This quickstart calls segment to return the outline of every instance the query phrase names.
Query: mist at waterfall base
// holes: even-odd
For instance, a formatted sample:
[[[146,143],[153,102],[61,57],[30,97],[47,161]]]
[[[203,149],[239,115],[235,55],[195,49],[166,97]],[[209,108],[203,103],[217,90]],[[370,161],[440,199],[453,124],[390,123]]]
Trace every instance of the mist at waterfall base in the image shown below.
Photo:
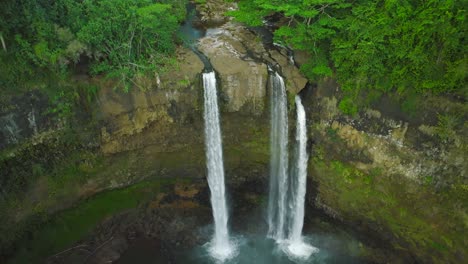
[[[237,255],[231,258],[221,262],[212,257],[206,245],[202,245],[185,252],[177,252],[175,263],[213,264],[217,263],[234,264],[291,264],[295,263],[302,264],[308,263],[313,264],[325,264],[329,263],[342,264],[358,264],[362,263],[357,256],[361,246],[360,242],[351,237],[346,231],[327,222],[319,216],[310,216],[304,228],[303,242],[310,245],[320,245],[320,251],[314,254],[309,259],[291,258],[275,240],[266,238],[267,224],[264,218],[264,211],[262,208],[252,208],[252,211],[248,214],[237,213],[234,209],[231,216],[234,227],[230,230],[232,242],[236,244],[237,248]],[[193,231],[199,236],[209,240],[213,233],[214,229],[213,225],[201,226],[201,227]],[[265,204],[263,209],[266,209],[267,205]]]

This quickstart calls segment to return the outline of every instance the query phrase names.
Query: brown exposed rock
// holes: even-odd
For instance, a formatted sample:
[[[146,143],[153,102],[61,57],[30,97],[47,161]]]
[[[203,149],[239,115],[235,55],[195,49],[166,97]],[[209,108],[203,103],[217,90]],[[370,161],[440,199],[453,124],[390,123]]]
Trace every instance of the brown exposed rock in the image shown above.
[[[307,80],[302,76],[297,68],[291,64],[286,56],[274,50],[267,51],[257,36],[239,24],[229,22],[216,29],[208,30],[207,36],[201,39],[199,44],[199,48],[210,60],[215,70],[219,73],[221,80],[221,88],[225,97],[227,110],[231,112],[236,112],[240,110],[247,109],[253,114],[258,115],[264,110],[265,106],[266,89],[268,78],[267,64],[273,65],[279,64],[286,81],[286,85],[289,93],[296,94],[305,87]]]
[[[281,66],[282,73],[286,79],[286,86],[288,91],[292,94],[296,94],[300,92],[306,85],[308,81],[300,72],[297,67],[290,62],[288,57],[287,57],[276,50],[272,50],[270,53],[272,58]]]

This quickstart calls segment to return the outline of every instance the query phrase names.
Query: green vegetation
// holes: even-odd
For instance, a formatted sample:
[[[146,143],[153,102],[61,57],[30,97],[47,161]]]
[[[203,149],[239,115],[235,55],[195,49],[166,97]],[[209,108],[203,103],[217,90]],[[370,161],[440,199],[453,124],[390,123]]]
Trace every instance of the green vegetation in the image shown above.
[[[468,189],[466,183],[459,173],[441,172],[410,177],[394,170],[395,165],[388,165],[384,162],[376,162],[376,157],[393,156],[406,166],[406,160],[415,159],[412,155],[392,148],[377,154],[365,153],[368,145],[379,146],[371,141],[368,135],[363,135],[365,146],[350,146],[350,141],[359,141],[355,138],[340,137],[341,133],[326,125],[311,125],[312,134],[319,135],[314,148],[314,152],[309,161],[309,175],[317,187],[317,195],[322,203],[336,211],[342,219],[387,238],[395,250],[401,250],[409,253],[423,263],[455,263],[466,257],[463,232],[466,221],[466,209],[468,198]],[[459,140],[457,134],[463,125],[456,116],[440,115],[439,126],[435,128],[442,135],[433,135],[448,141]],[[464,143],[460,142],[460,146],[449,151],[449,156],[458,157],[465,155]],[[441,141],[442,145],[448,145]]]
[[[350,221],[362,222],[363,219],[379,227],[379,232],[390,234],[395,238],[392,242],[396,249],[408,250],[426,262],[441,263],[450,263],[455,261],[457,254],[467,254],[460,251],[463,247],[463,214],[453,214],[460,202],[467,198],[468,192],[463,189],[463,185],[445,191],[434,192],[432,184],[422,187],[398,175],[387,176],[378,168],[366,173],[357,169],[351,165],[337,160],[328,162],[315,157],[311,163],[314,177],[320,184],[319,195],[330,206],[339,212],[341,216]],[[430,255],[432,259],[424,259]],[[430,204],[439,206],[426,206]]]
[[[354,103],[352,98],[348,97],[347,97],[343,99],[342,99],[339,104],[338,106],[341,111],[346,114],[350,115],[354,115],[358,112],[358,108],[355,103]]]
[[[447,114],[443,115],[439,114],[438,117],[438,125],[435,130],[436,134],[440,139],[446,143],[450,141],[453,141],[457,139],[457,132],[458,128],[462,125],[462,121],[461,115],[457,114]]]
[[[90,74],[104,74],[119,79],[122,87],[128,89],[130,84],[134,84],[133,78],[151,72],[158,71],[167,64],[175,49],[178,26],[185,16],[185,8],[186,0],[171,1],[167,0],[87,0],[83,1],[73,0],[25,0],[19,1],[7,0],[1,2],[0,38],[1,42],[0,61],[0,88],[5,89],[20,89],[24,86],[37,85],[37,81],[52,82],[51,77],[68,72],[81,64],[90,64]]]
[[[25,238],[18,252],[10,263],[36,263],[42,261],[46,257],[58,252],[69,246],[89,234],[96,225],[104,219],[124,210],[134,208],[153,197],[162,190],[165,184],[169,183],[170,180],[160,180],[158,181],[148,181],[133,185],[130,187],[101,193],[83,202],[76,207],[72,208],[60,213],[49,221],[44,225],[37,226],[37,231],[33,232],[31,238]],[[34,229],[29,224],[27,228]],[[36,221],[38,225],[43,221]]]
[[[191,181],[178,173],[183,169],[192,170],[203,162],[199,159],[204,159],[202,145],[189,151],[178,151],[162,153],[157,150],[146,159],[142,157],[136,158],[137,153],[107,156],[103,156],[92,149],[81,146],[79,139],[73,139],[74,134],[70,135],[71,139],[64,135],[59,138],[55,134],[38,144],[25,144],[0,152],[0,177],[2,181],[0,185],[0,234],[0,258],[19,251],[13,245],[24,245],[23,253],[28,259],[34,255],[38,257],[52,254],[76,240],[79,234],[85,236],[95,223],[121,210],[120,203],[127,208],[132,208],[134,204],[129,205],[133,199],[145,198],[159,190],[158,184]],[[66,225],[56,221],[54,215],[57,211],[77,204],[81,208],[82,199],[101,191],[132,183],[153,176],[149,182],[139,184],[128,194],[124,189],[115,193],[115,204],[112,202],[114,198],[107,200],[109,209],[81,212],[74,220],[71,216],[64,220]],[[75,228],[82,230],[75,232],[69,228],[74,225],[73,221],[82,221],[86,223]],[[126,195],[132,196],[128,202],[121,202],[120,196],[126,197]],[[28,242],[30,233],[35,233],[33,242]],[[36,263],[39,261],[18,261],[22,263]],[[34,248],[31,254],[27,253],[28,247]],[[165,173],[162,168],[169,168],[169,174]],[[181,159],[187,161],[183,164],[179,163]],[[94,197],[84,202],[94,201]],[[53,241],[41,246],[45,241]],[[62,213],[58,213],[58,218],[62,217]],[[43,228],[49,231],[37,231]],[[72,220],[72,225],[67,223]],[[105,205],[99,205],[101,209]]]
[[[17,168],[9,175],[10,170],[6,171],[7,177],[3,174],[4,179],[0,197],[0,211],[4,213],[0,217],[1,224],[0,229],[2,235],[0,238],[0,248],[3,253],[7,253],[13,243],[22,237],[26,231],[33,230],[39,225],[47,219],[50,208],[59,201],[65,203],[71,201],[74,197],[79,195],[79,187],[102,170],[101,158],[90,152],[84,151],[75,151],[70,153],[70,156],[61,160],[60,158],[44,160],[39,160],[35,158],[28,163],[24,163],[24,168]],[[54,156],[58,154],[55,152],[51,152]],[[30,153],[33,158],[35,153]],[[19,223],[15,221],[22,219]],[[30,197],[31,193],[34,197]]]
[[[355,114],[358,110],[358,106],[368,104],[368,97],[376,98],[383,93],[395,93],[404,98],[415,94],[434,93],[449,93],[464,97],[468,96],[466,83],[468,68],[466,33],[466,2],[461,0],[443,1],[420,1],[416,0],[378,1],[360,0],[356,1],[334,0],[291,0],[287,1],[273,0],[239,0],[240,10],[228,13],[238,20],[253,26],[262,25],[262,19],[276,15],[279,27],[275,32],[275,40],[296,49],[308,51],[312,58],[300,68],[306,76],[313,80],[326,76],[334,76],[339,82],[346,96],[340,104],[340,109],[347,114]],[[406,107],[411,107],[411,101]]]
[[[79,137],[94,137],[94,132],[87,135],[85,130],[75,131],[70,129],[66,129],[43,137],[40,142],[28,141],[10,149],[7,149],[0,152],[0,193],[0,198],[21,193],[32,183],[42,176],[48,175],[54,182],[63,182],[65,177],[76,180],[84,181],[87,176],[96,171],[91,167],[99,163],[99,159],[98,155],[94,154],[92,149],[86,148],[84,145],[86,140]]]

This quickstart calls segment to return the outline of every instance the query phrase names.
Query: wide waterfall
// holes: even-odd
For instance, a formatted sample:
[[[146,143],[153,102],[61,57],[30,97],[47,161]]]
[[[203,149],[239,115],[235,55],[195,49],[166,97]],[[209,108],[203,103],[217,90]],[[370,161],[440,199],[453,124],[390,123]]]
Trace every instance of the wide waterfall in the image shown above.
[[[292,196],[290,200],[291,203],[290,208],[292,208],[291,217],[291,222],[289,232],[287,251],[295,257],[308,258],[313,253],[319,250],[303,242],[302,235],[302,231],[304,220],[304,208],[306,191],[307,169],[308,156],[307,149],[307,138],[306,117],[304,108],[300,96],[296,95],[295,99],[297,115],[296,134],[297,154],[295,173],[292,184],[293,188],[290,192]]]
[[[219,121],[219,114],[217,98],[216,83],[216,77],[214,72],[203,73],[204,97],[205,140],[208,175],[208,182],[211,193],[211,200],[215,229],[214,236],[210,244],[210,254],[215,258],[222,261],[231,257],[234,253],[235,249],[231,243],[229,236],[228,225],[228,215],[225,194],[224,169],[223,163],[222,146],[221,133]]]
[[[271,151],[270,170],[270,183],[268,213],[268,226],[269,224],[268,236],[278,241],[286,239],[286,217],[287,213],[286,200],[286,196],[288,192],[287,174],[288,168],[288,127],[286,90],[283,78],[276,72],[271,77],[271,130],[270,147]]]

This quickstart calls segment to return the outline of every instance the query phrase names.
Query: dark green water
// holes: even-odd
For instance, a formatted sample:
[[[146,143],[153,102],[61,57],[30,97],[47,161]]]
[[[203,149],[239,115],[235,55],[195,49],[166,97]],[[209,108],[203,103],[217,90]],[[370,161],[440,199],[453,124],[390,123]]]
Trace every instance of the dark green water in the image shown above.
[[[63,211],[54,216],[48,221],[37,227],[37,229],[19,242],[19,246],[16,253],[7,263],[18,264],[43,263],[46,258],[71,246],[79,240],[85,237],[100,223],[106,219],[125,210],[135,208],[155,195],[166,188],[168,184],[173,182],[173,179],[159,179],[155,181],[145,181],[126,188],[113,190],[101,193],[82,202],[76,206]]]

